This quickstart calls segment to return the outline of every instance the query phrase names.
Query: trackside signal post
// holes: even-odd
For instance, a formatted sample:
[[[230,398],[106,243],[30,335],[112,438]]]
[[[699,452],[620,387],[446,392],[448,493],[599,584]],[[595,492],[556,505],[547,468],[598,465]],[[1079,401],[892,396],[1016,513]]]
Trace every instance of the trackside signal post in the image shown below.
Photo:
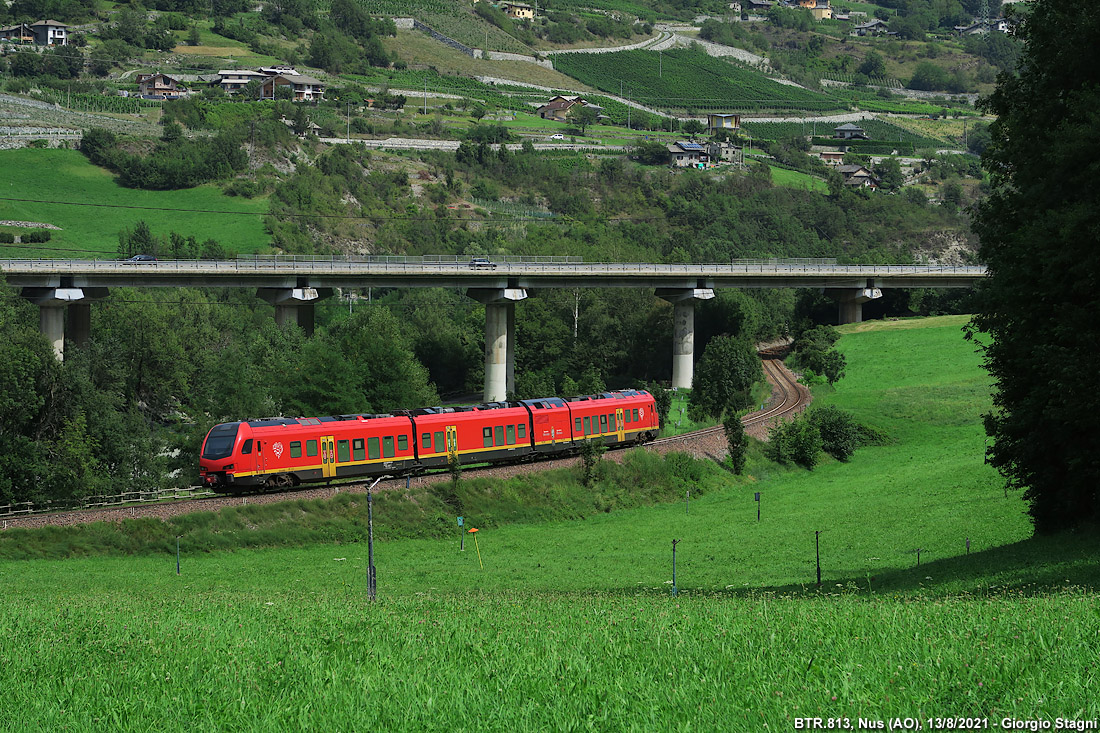
[[[464,520],[464,517],[458,515],[457,519],[457,523],[460,530],[460,551],[464,551],[464,537],[465,533],[462,529]]]

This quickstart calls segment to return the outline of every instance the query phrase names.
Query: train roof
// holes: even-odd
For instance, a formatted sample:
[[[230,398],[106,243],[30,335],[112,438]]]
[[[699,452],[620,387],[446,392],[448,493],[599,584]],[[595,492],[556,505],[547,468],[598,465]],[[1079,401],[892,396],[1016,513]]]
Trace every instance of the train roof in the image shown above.
[[[565,402],[578,402],[602,399],[624,399],[632,397],[650,396],[648,392],[644,390],[627,389],[608,392],[565,398]]]
[[[387,418],[423,416],[522,408],[534,410],[564,407],[568,403],[582,402],[603,399],[624,399],[632,397],[650,396],[646,390],[625,389],[594,394],[577,396],[565,398],[553,397],[513,401],[504,401],[465,406],[440,406],[419,408],[408,410],[395,410],[389,413],[358,413],[306,418],[275,417],[244,421],[250,428],[307,425],[318,425],[331,422],[362,421]]]

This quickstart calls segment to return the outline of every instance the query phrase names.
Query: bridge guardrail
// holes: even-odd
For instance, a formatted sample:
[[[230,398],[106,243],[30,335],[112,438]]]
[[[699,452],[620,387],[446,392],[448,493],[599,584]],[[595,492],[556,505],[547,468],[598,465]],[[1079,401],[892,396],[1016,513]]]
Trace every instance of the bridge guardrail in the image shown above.
[[[86,271],[105,273],[186,272],[198,274],[235,273],[348,272],[358,270],[375,273],[414,274],[461,271],[486,276],[508,272],[512,274],[604,274],[665,274],[677,276],[767,273],[778,274],[812,273],[822,275],[918,275],[951,274],[967,276],[985,276],[985,266],[953,265],[851,265],[766,260],[723,263],[670,264],[660,263],[610,263],[567,261],[575,258],[549,258],[545,261],[517,260],[508,257],[490,258],[498,267],[493,270],[470,270],[470,257],[415,260],[400,258],[380,260],[348,258],[289,259],[293,255],[229,260],[163,260],[136,263],[113,260],[62,260],[58,259],[0,260],[0,271],[40,272],[44,273]]]

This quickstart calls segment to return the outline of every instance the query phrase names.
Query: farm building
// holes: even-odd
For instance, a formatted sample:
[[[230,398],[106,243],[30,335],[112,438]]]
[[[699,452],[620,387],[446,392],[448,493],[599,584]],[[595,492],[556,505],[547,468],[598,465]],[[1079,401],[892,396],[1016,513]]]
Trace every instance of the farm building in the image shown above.
[[[843,177],[845,186],[860,187],[864,187],[872,189],[877,189],[880,183],[870,170],[861,165],[841,165],[836,168]]]
[[[261,96],[266,99],[274,99],[276,87],[286,86],[292,89],[293,101],[314,101],[323,99],[325,84],[319,80],[306,75],[285,73],[272,76],[263,81]]]
[[[666,145],[670,158],[670,165],[677,167],[692,167],[708,162],[709,158],[702,144],[691,142],[677,142]]]
[[[740,114],[707,113],[707,127],[710,132],[721,129],[736,132],[740,130]]]
[[[136,77],[140,96],[155,96],[169,99],[181,97],[187,91],[180,87],[177,79],[162,73],[154,74],[140,74]]]
[[[522,20],[523,19],[533,19],[535,15],[533,7],[529,5],[521,3],[501,3],[499,7],[509,18]]]
[[[846,123],[834,128],[834,137],[841,139],[856,139],[869,140],[869,137],[863,128],[852,123]]]
[[[16,25],[0,28],[0,39],[23,44],[30,44],[50,46],[67,45],[68,41],[67,32],[68,25],[54,20],[41,20],[30,24],[22,23]]]
[[[546,104],[538,108],[536,113],[542,118],[566,122],[571,109],[578,105],[592,108],[596,110],[598,115],[602,116],[603,108],[597,105],[592,104],[579,97],[573,96],[559,96],[554,97]]]

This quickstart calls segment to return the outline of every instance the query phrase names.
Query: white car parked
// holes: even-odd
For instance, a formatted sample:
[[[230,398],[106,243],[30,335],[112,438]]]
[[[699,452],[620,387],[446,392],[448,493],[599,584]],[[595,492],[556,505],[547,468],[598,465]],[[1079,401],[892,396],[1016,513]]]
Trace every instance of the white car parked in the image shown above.
[[[556,133],[552,135],[551,134],[551,139],[554,140],[564,140],[564,134],[560,133]]]

